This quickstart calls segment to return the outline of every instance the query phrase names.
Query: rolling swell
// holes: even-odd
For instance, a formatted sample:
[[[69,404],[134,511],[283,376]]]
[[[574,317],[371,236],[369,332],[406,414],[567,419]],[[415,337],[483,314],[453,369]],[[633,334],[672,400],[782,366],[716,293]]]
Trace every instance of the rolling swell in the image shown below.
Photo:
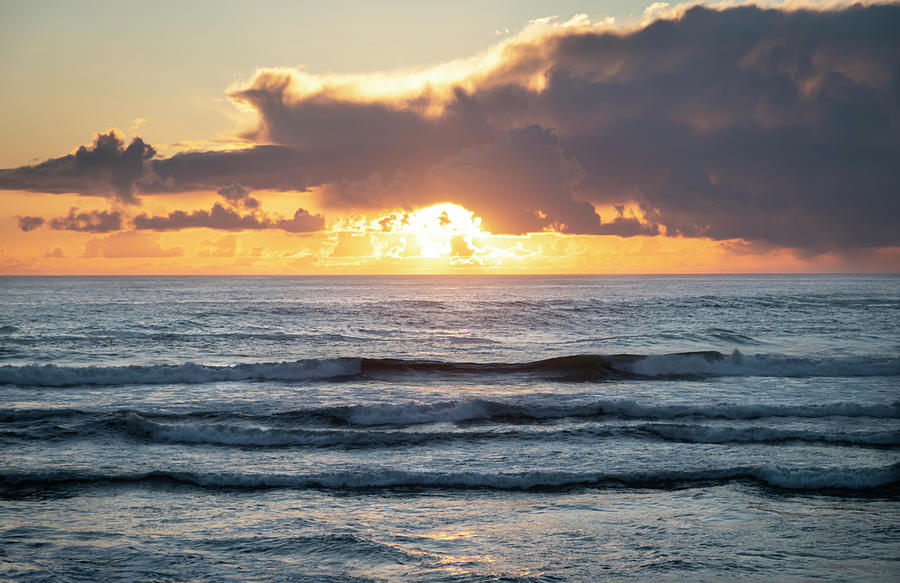
[[[343,378],[372,377],[382,379],[405,375],[460,375],[481,376],[520,375],[558,381],[602,381],[608,379],[649,378],[673,378],[717,376],[820,377],[856,377],[900,375],[900,357],[823,358],[801,357],[777,354],[745,355],[736,350],[729,354],[711,351],[649,355],[573,355],[521,363],[486,363],[384,358],[354,358],[348,357],[261,363],[243,363],[230,366],[220,366],[191,363],[158,365],[100,366],[81,367],[49,365],[0,366],[0,385],[59,387],[94,385],[116,386],[138,384],[199,384],[217,382],[304,381],[339,380]]]
[[[579,403],[535,402],[531,403],[509,402],[476,398],[467,398],[429,403],[414,401],[401,404],[377,404],[316,407],[260,414],[219,411],[199,411],[188,413],[153,413],[123,409],[109,414],[73,409],[0,409],[0,421],[7,422],[69,419],[134,415],[175,421],[188,420],[226,421],[231,418],[262,423],[294,422],[345,427],[410,426],[434,423],[465,423],[481,421],[514,424],[523,424],[570,418],[593,418],[598,417],[661,420],[670,420],[683,418],[744,420],[792,417],[810,419],[833,417],[854,417],[882,419],[900,419],[900,401],[882,404],[872,403],[838,402],[811,404],[744,404],[719,402],[706,404],[648,404],[628,399],[600,399]]]
[[[0,487],[12,490],[20,488],[77,485],[98,485],[114,483],[167,482],[210,488],[270,489],[278,488],[336,490],[387,489],[426,489],[449,490],[469,489],[516,490],[574,488],[629,488],[662,489],[700,487],[750,480],[772,487],[795,490],[866,490],[888,487],[896,488],[900,482],[900,463],[889,466],[867,467],[787,468],[771,466],[741,466],[692,470],[671,470],[620,472],[580,472],[538,471],[511,473],[443,472],[421,472],[385,469],[307,474],[249,474],[228,472],[210,473],[163,471],[136,473],[109,473],[57,470],[45,472],[38,471],[0,475]]]
[[[263,415],[251,415],[212,411],[186,414],[161,414],[130,410],[102,413],[73,410],[48,410],[0,411],[0,418],[8,424],[0,434],[4,440],[68,440],[107,433],[154,443],[193,444],[243,447],[386,448],[467,441],[508,440],[570,441],[621,438],[715,444],[741,443],[746,444],[800,442],[877,447],[900,446],[900,431],[884,425],[855,430],[801,427],[785,428],[771,426],[767,419],[782,417],[813,419],[839,416],[886,420],[900,419],[900,405],[867,405],[836,403],[803,407],[782,407],[743,405],[696,407],[648,406],[625,400],[574,406],[525,406],[475,399],[432,404],[376,405],[310,409]],[[761,420],[761,424],[738,426],[708,425],[705,421],[720,420]],[[568,420],[575,424],[547,425],[548,421]]]
[[[562,428],[550,430],[508,429],[464,431],[411,431],[355,429],[351,430],[251,427],[225,423],[207,424],[161,423],[133,414],[115,425],[121,433],[153,442],[253,447],[372,448],[406,447],[457,442],[480,442],[491,440],[539,441],[544,442],[577,439],[600,440],[612,438],[653,439],[689,443],[724,444],[782,443],[797,442],[860,446],[891,447],[900,446],[900,431],[893,430],[855,431],[831,431],[787,430],[765,427],[724,428],[693,424],[612,425]]]

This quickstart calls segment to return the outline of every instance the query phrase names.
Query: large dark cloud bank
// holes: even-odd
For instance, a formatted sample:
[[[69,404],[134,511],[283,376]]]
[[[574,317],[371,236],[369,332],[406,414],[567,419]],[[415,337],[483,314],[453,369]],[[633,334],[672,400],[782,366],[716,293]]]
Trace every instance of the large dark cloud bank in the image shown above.
[[[222,223],[237,228],[319,229],[324,223],[297,216],[296,225],[247,221],[235,210],[256,208],[242,188],[302,191],[315,187],[324,208],[386,209],[454,201],[482,216],[489,231],[516,234],[552,228],[567,233],[633,235],[654,233],[719,240],[741,239],[762,246],[780,246],[811,253],[900,245],[900,5],[869,5],[836,10],[780,10],[746,6],[717,10],[695,6],[678,19],[662,20],[629,32],[561,28],[506,44],[499,65],[477,73],[441,97],[432,87],[401,100],[359,98],[326,91],[299,93],[290,71],[263,70],[230,97],[259,111],[259,128],[246,137],[259,145],[235,151],[194,151],[159,159],[139,137],[126,146],[113,134],[100,135],[92,147],[33,166],[0,171],[0,188],[104,195],[126,204],[137,203],[139,193],[221,190],[228,206],[161,217],[140,217],[138,227],[160,230]],[[54,228],[100,229],[114,219],[73,215]],[[640,219],[622,214],[601,219],[592,206],[629,205],[640,209]],[[36,217],[25,217],[22,229],[35,228]]]

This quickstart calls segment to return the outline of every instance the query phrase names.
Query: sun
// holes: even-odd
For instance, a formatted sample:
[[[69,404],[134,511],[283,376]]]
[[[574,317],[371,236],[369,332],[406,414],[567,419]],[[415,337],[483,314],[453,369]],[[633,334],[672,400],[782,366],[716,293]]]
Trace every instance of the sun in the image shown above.
[[[418,248],[418,256],[427,258],[446,257],[471,257],[476,254],[478,244],[481,238],[491,235],[482,228],[482,220],[472,212],[459,205],[452,203],[441,203],[407,212],[393,214],[379,221],[383,231],[406,236],[408,246],[412,244]]]

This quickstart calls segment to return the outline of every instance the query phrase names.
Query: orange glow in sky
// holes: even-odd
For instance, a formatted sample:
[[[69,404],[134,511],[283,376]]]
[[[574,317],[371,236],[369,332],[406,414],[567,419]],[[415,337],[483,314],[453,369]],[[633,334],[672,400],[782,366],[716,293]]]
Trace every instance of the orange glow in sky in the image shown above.
[[[846,2],[786,2],[780,6],[614,1],[600,14],[582,0],[482,5],[466,0],[460,4],[355,6],[361,16],[353,24],[322,6],[277,2],[287,24],[229,4],[213,17],[225,35],[195,25],[209,15],[187,14],[199,36],[186,35],[160,14],[141,14],[126,2],[97,9],[57,1],[53,11],[16,3],[0,21],[0,68],[9,73],[0,108],[0,274],[224,274],[893,272],[900,270],[897,215],[896,124],[882,123],[896,115],[896,65],[889,31],[853,28],[853,13],[887,10],[867,3],[849,9]],[[124,42],[151,47],[162,29],[174,35],[167,50],[142,52],[128,68],[117,57]],[[109,26],[109,22],[145,22],[148,29]],[[727,52],[719,51],[718,38],[734,38]],[[239,51],[221,39],[244,38]],[[478,35],[462,39],[479,21]]]
[[[779,271],[784,272],[839,271],[848,268],[844,257],[825,254],[809,260],[782,249],[747,253],[741,241],[726,242],[663,236],[634,237],[567,235],[550,231],[517,236],[491,234],[482,227],[482,219],[460,205],[444,203],[408,210],[330,217],[323,231],[300,234],[271,230],[225,232],[202,228],[166,232],[132,231],[101,233],[63,231],[42,227],[23,234],[16,226],[16,217],[37,212],[49,216],[65,216],[74,206],[79,212],[108,208],[102,200],[70,195],[42,197],[27,193],[5,193],[6,205],[0,211],[0,236],[3,240],[3,274],[357,274],[472,273],[710,273]],[[138,211],[158,216],[189,201],[194,208],[209,208],[217,198],[212,192],[174,201],[168,196],[147,197]],[[296,205],[280,193],[257,193],[266,214],[287,216]],[[886,249],[874,260],[891,261],[900,256],[900,249]]]

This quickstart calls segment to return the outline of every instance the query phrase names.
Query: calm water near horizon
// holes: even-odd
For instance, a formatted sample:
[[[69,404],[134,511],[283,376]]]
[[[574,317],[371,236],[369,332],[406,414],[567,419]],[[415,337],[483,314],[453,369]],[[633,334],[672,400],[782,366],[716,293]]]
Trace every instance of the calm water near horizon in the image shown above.
[[[900,573],[900,275],[742,275],[730,276],[117,277],[0,277],[0,581],[468,581],[889,581]]]

